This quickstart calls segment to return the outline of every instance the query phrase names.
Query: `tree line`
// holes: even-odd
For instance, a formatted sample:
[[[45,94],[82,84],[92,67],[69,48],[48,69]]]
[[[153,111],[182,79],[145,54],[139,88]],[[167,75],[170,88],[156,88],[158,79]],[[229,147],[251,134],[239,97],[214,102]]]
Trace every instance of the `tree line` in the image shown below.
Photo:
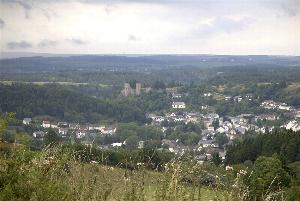
[[[244,137],[233,142],[233,144],[226,146],[226,159],[225,163],[230,164],[236,164],[243,163],[246,161],[255,161],[257,157],[262,156],[267,156],[278,155],[282,162],[287,163],[291,163],[300,160],[300,131],[294,132],[292,130],[278,129],[273,132],[264,134],[260,134],[254,135],[250,133]]]

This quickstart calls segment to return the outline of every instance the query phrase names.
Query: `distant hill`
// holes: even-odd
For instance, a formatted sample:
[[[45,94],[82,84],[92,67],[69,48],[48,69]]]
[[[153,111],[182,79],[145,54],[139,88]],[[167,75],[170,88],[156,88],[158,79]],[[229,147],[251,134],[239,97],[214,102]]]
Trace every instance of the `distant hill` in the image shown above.
[[[47,57],[65,57],[75,55],[73,54],[58,54],[46,53],[42,53],[26,52],[0,52],[0,59],[9,59],[25,57],[34,57],[38,56]]]
[[[300,66],[300,56],[273,56],[261,55],[241,56],[219,55],[125,55],[121,56],[117,55],[78,55],[74,56],[66,55],[52,55],[46,54],[41,56],[27,57],[4,59],[0,59],[0,69],[1,73],[25,73],[44,72],[67,71],[73,70],[80,71],[116,70],[120,71],[124,70],[143,71],[147,71],[155,69],[195,67],[209,67],[232,66],[239,66],[243,65],[248,66],[264,65],[273,66]]]

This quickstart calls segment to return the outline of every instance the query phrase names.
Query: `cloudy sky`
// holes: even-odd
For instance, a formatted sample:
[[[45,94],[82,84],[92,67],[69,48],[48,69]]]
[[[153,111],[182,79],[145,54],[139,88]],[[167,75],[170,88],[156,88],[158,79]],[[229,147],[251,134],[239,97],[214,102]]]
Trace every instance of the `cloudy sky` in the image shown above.
[[[73,53],[86,54],[226,54],[264,54],[287,55],[300,55],[300,0],[0,0],[0,38],[1,52]]]

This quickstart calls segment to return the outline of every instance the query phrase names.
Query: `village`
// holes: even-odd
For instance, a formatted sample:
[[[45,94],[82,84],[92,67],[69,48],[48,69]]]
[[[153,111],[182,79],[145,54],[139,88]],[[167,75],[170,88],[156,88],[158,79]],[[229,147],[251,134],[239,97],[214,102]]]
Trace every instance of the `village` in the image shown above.
[[[178,93],[177,89],[173,88],[166,88],[166,94],[171,97],[170,110],[163,112],[146,114],[146,118],[149,120],[145,125],[152,125],[158,127],[164,135],[160,143],[158,150],[171,152],[177,155],[182,155],[188,152],[193,152],[196,158],[199,162],[211,159],[213,153],[218,153],[221,159],[225,160],[226,150],[226,145],[231,143],[236,139],[243,135],[248,131],[260,133],[267,133],[276,128],[281,128],[290,129],[296,131],[300,130],[300,125],[299,121],[300,115],[300,110],[286,104],[269,100],[263,101],[260,106],[261,107],[270,111],[270,112],[262,114],[240,114],[236,116],[222,116],[218,114],[207,105],[201,105],[201,111],[195,111],[187,110],[187,105],[182,99],[188,93]],[[126,147],[126,140],[122,142],[116,141],[109,144],[96,144],[95,139],[100,136],[115,136],[118,129],[118,123],[110,124],[84,124],[64,122],[56,122],[47,120],[43,120],[40,124],[37,130],[31,134],[34,139],[42,142],[46,132],[50,129],[55,130],[61,138],[68,142],[74,142],[74,140],[88,146],[96,146],[100,149],[109,149],[122,147]],[[199,126],[202,130],[196,134],[200,137],[198,143],[191,145],[183,144],[180,139],[169,139],[166,133],[176,131],[180,125],[187,125],[189,124]],[[125,84],[121,94],[125,97],[133,95],[140,96],[143,90],[140,83],[136,83],[136,89],[132,89],[128,83]],[[238,103],[244,100],[253,101],[254,97],[250,94],[235,96],[224,95],[223,101],[230,101]],[[276,110],[285,111],[289,119],[279,126],[272,125],[272,122],[278,122],[282,116],[275,112]],[[27,126],[32,123],[32,118],[23,118],[23,124]],[[141,140],[137,144],[137,148],[144,148],[144,141]],[[213,97],[213,92],[203,93],[203,97]],[[148,89],[143,92],[147,92],[152,89]],[[263,122],[269,122],[269,124],[263,124]],[[223,140],[220,143],[220,135]]]

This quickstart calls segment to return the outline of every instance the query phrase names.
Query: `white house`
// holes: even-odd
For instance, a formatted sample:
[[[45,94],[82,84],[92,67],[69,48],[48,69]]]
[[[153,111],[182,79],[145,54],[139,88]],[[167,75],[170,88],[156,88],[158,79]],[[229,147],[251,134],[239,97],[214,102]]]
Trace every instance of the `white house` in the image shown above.
[[[253,99],[253,95],[251,94],[246,94],[245,97],[247,100],[252,101]]]
[[[82,130],[78,131],[76,133],[76,138],[80,138],[78,139],[85,137],[86,133],[86,131]]]
[[[43,121],[42,123],[42,127],[45,128],[50,128],[51,125],[49,121]]]
[[[105,127],[100,130],[102,134],[107,135],[111,135],[115,134],[116,130],[117,130],[116,127],[110,126],[106,126],[108,127]]]
[[[205,98],[206,97],[208,97],[212,96],[212,93],[208,92],[210,93],[204,93]]]
[[[186,106],[184,102],[173,102],[172,104],[172,108],[176,109],[177,108],[183,109],[187,107]]]
[[[31,123],[32,119],[30,118],[24,118],[23,121],[24,126],[25,125],[29,125]]]
[[[100,131],[106,127],[102,125],[89,125],[88,128],[88,130],[93,130]]]
[[[289,123],[284,127],[289,130],[290,129],[294,131],[299,131],[300,130],[300,126],[296,120],[292,120],[294,121],[287,122]]]
[[[209,107],[206,105],[202,105],[201,108],[203,110],[205,110]]]
[[[177,93],[172,93],[172,98],[181,98],[183,96],[181,94]]]
[[[232,96],[227,95],[223,98],[227,101],[230,101],[232,98]]]
[[[213,126],[209,126],[208,125],[207,130],[212,131],[214,131],[215,130]]]
[[[293,109],[291,108],[293,107],[289,106],[282,104],[281,106],[280,104],[278,108],[281,110],[288,110],[289,111]]]
[[[233,98],[235,102],[241,102],[243,98],[241,97],[243,96],[236,96]]]
[[[53,128],[57,129],[58,128],[58,124],[56,123],[52,123],[51,122],[50,127]]]
[[[112,143],[111,145],[114,147],[120,147],[124,144],[122,143]]]
[[[226,131],[227,130],[223,127],[219,127],[217,130],[218,133],[225,133]]]
[[[67,135],[68,129],[66,128],[59,128],[59,134],[63,135]]]

